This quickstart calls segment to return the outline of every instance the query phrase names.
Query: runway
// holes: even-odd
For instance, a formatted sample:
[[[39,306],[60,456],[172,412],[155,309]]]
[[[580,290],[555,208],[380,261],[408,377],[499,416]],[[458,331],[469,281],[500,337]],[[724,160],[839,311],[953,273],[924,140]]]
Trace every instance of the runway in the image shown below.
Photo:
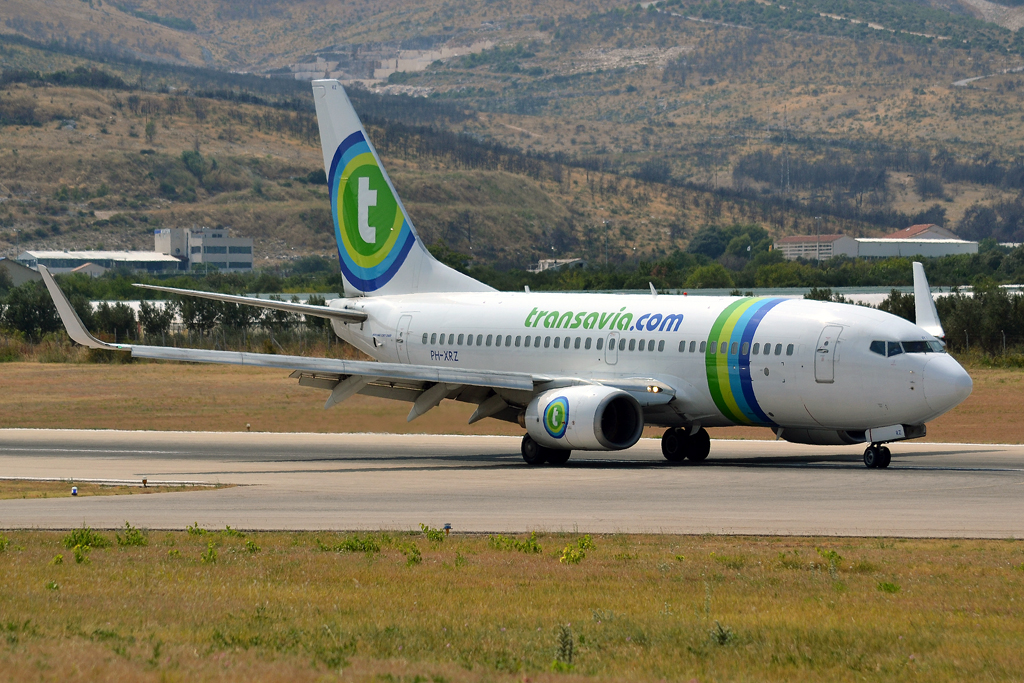
[[[915,443],[892,444],[893,462],[888,470],[868,470],[861,462],[862,447],[819,447],[767,441],[713,441],[710,459],[700,464],[671,465],[662,458],[658,440],[643,440],[627,452],[574,454],[566,467],[527,467],[520,458],[518,438],[503,437],[358,434],[303,434],[30,430],[0,430],[0,477],[191,481],[238,484],[221,490],[124,496],[0,500],[0,528],[117,528],[126,522],[149,529],[180,529],[195,522],[206,528],[325,530],[415,529],[421,522],[436,527],[449,522],[456,531],[503,532],[575,530],[598,533],[624,532],[935,537],[1024,537],[1024,446]]]

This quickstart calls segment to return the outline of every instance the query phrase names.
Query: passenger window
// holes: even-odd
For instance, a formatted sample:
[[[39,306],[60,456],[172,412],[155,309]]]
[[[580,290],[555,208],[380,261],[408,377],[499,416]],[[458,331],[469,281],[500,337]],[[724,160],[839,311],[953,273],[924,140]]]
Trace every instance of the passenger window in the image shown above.
[[[459,334],[457,340],[457,344],[461,346],[464,342],[465,336],[464,334]]]
[[[531,337],[532,336],[528,335],[525,338],[525,342],[524,346],[528,348],[529,346],[530,348],[531,341]]]
[[[431,345],[432,345],[436,343],[437,334],[432,332],[430,340]]]
[[[725,354],[727,353],[727,342],[721,342],[720,351],[720,353],[724,355]]]
[[[702,341],[700,342],[699,351],[703,355],[706,351],[706,341]],[[693,344],[691,341],[691,351],[693,350],[692,345]]]
[[[549,348],[550,346],[550,342],[551,338],[549,336],[544,338],[544,348]]]
[[[565,349],[569,349],[570,345],[571,337],[565,337],[563,343],[563,348]]]
[[[686,343],[685,341],[681,341],[679,342],[678,351],[681,353],[685,351]]]
[[[903,353],[903,350],[899,342],[888,342],[888,356],[894,356]]]
[[[467,337],[466,342],[467,346],[473,346],[474,336],[470,333]]]
[[[645,340],[641,339],[640,341],[639,339],[639,351],[641,351],[641,352],[645,350],[645,344],[646,344]]]
[[[663,353],[665,345],[665,340],[660,340],[658,346],[658,351]]]
[[[692,353],[695,351],[695,347],[696,343],[695,341],[691,341],[689,347],[689,352]],[[700,349],[701,353],[705,352],[704,351],[704,344],[702,341]]]
[[[732,342],[730,349],[730,353],[731,355],[735,355],[737,354],[738,344],[737,342]]]
[[[752,354],[757,356],[760,352],[760,343],[756,343],[753,345]]]
[[[554,341],[554,348],[557,349],[560,347],[560,338],[555,336]]]
[[[745,355],[748,354],[749,350],[749,342],[743,342],[741,349],[741,355]]]
[[[786,355],[788,356],[792,356],[794,352],[794,344],[789,344],[786,349]]]
[[[515,347],[518,348],[521,346],[522,337],[520,336],[516,336],[515,341]],[[527,343],[528,345],[528,340]]]
[[[618,350],[620,351],[624,351],[625,350],[626,342],[626,338],[625,340],[624,338],[619,340],[618,346]]]
[[[505,344],[506,348],[512,345],[512,336],[510,335],[506,335]]]
[[[582,341],[580,337],[576,337],[574,344],[574,349],[579,349],[581,345],[581,341]]]
[[[884,341],[872,341],[869,348],[871,352],[884,356],[886,356],[886,345]]]
[[[777,356],[781,355],[782,351],[782,345],[780,344],[776,344],[774,354]]]
[[[539,348],[540,346],[541,339],[539,335],[534,338],[534,348]]]
[[[443,346],[445,343],[445,339],[446,335],[443,333],[439,335],[438,343]]]
[[[597,339],[596,346],[596,350],[600,351],[603,347],[604,341],[604,339],[600,337]]]
[[[424,345],[428,343],[428,333],[424,332],[422,336],[422,342]]]
[[[636,340],[632,338],[629,341],[629,351],[634,351],[636,346]]]
[[[716,342],[712,342],[709,347],[709,351],[711,355],[715,355],[717,351],[717,344]],[[702,342],[702,351],[704,346],[704,342]]]
[[[485,345],[489,347],[492,345],[492,335],[488,334],[490,335],[487,335]]]
[[[479,333],[476,337],[476,345],[480,347],[483,343],[483,335]]]
[[[592,341],[590,337],[586,338],[584,342],[584,346],[585,350],[590,350],[592,345]]]

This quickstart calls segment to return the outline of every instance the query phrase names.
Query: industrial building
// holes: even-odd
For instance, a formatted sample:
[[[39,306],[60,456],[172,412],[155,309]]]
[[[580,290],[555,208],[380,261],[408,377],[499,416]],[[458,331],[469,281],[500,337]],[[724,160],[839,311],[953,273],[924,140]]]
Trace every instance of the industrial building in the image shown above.
[[[215,267],[222,272],[250,272],[253,267],[253,238],[232,237],[227,229],[202,227],[189,229],[183,228],[167,228],[154,230],[155,251],[185,260],[190,268],[206,265]]]
[[[921,224],[909,227],[880,238],[853,238],[840,234],[818,235],[797,235],[784,237],[774,242],[774,249],[781,251],[787,260],[802,258],[816,260],[827,260],[835,256],[843,255],[855,258],[924,257],[937,257],[950,255],[978,253],[978,242],[959,240],[954,233],[935,224]]]
[[[163,253],[138,251],[106,251],[102,250],[68,251],[29,250],[21,253],[16,261],[30,268],[37,269],[39,265],[45,265],[52,273],[67,273],[89,264],[108,269],[122,266],[131,270],[158,273],[175,272],[184,268],[183,263],[180,259]]]

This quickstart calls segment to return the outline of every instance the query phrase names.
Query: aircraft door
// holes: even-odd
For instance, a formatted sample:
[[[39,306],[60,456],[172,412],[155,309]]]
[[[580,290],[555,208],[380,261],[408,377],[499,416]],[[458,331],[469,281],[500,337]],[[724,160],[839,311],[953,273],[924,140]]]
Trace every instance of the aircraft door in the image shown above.
[[[410,335],[410,328],[412,317],[411,315],[404,315],[400,317],[397,328],[396,341],[398,357],[400,362],[410,364],[409,347],[412,342]]]
[[[814,367],[815,379],[817,383],[834,383],[834,369],[839,337],[842,330],[842,326],[831,325],[825,327],[820,336],[815,349]]]
[[[605,359],[607,364],[612,365],[617,364],[618,352],[618,348],[619,332],[611,332],[606,339],[606,344]]]

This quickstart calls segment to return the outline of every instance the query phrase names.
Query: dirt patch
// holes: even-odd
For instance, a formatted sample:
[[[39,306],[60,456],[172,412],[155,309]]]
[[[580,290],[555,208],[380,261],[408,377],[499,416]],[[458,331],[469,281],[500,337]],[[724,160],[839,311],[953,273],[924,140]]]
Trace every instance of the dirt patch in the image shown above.
[[[448,401],[411,423],[406,421],[409,404],[359,395],[328,411],[322,408],[327,392],[301,387],[282,370],[179,364],[82,365],[66,364],[12,363],[0,366],[5,391],[0,394],[0,428],[75,428],[211,431],[321,432],[326,433],[365,432],[522,435],[523,430],[517,425],[490,419],[467,425],[474,406]],[[1017,416],[1024,389],[1024,370],[970,368],[975,390],[963,404],[928,425],[928,441],[983,443],[1023,443],[1024,431]],[[775,438],[768,429],[748,427],[710,429],[713,438],[764,439]],[[645,436],[660,436],[661,429],[647,428]]]

